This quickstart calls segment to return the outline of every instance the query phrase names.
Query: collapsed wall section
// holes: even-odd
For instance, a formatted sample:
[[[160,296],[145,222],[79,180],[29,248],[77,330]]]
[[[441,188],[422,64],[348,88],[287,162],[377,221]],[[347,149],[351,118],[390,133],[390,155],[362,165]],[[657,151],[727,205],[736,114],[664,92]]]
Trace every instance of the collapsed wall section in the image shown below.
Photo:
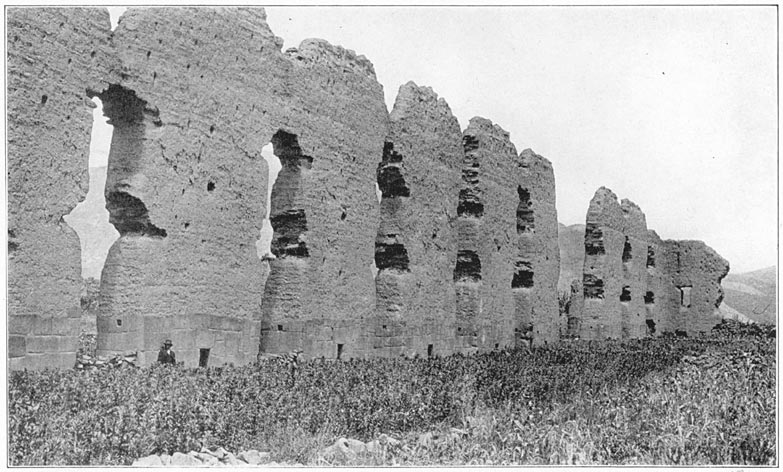
[[[518,201],[516,211],[516,250],[511,288],[515,306],[515,325],[514,330],[516,343],[527,340],[537,344],[557,342],[561,331],[557,287],[560,269],[557,214],[555,204],[555,183],[551,162],[527,148],[521,153],[517,162],[516,177]]]
[[[515,307],[511,289],[517,257],[517,213],[519,202],[517,178],[518,156],[507,132],[487,119],[474,117],[463,134],[464,158],[462,168],[462,187],[459,193],[457,258],[454,273],[457,296],[457,349],[465,351],[501,348],[514,345]]]
[[[8,303],[7,307],[9,368],[14,369],[70,368],[74,365],[80,325],[81,259],[79,237],[62,219],[86,196],[89,181],[88,164],[93,104],[85,91],[96,87],[108,74],[111,58],[108,46],[111,33],[108,11],[100,8],[8,8],[7,13],[7,89]]]
[[[375,242],[375,260],[379,271],[376,277],[377,313],[370,327],[374,356],[418,355],[422,357],[452,353],[455,329],[455,290],[452,276],[457,257],[456,234],[456,216],[460,183],[460,168],[463,157],[461,130],[447,103],[430,89],[410,82],[400,87],[390,118],[389,132],[377,170],[377,180],[381,193],[380,222]]]
[[[102,311],[99,321],[98,353],[139,349],[143,365],[154,361],[154,354],[162,341],[170,337],[185,365],[196,366],[206,350],[223,362],[245,363],[255,360],[260,346],[269,353],[304,348],[308,354],[335,357],[336,343],[342,341],[349,351],[358,348],[358,321],[372,313],[372,240],[377,223],[373,193],[375,157],[382,150],[386,115],[381,90],[367,59],[319,40],[307,40],[297,49],[281,53],[282,41],[273,35],[260,8],[130,8],[122,17],[112,40],[121,63],[119,82],[98,92],[106,96],[117,86],[142,110],[127,127],[116,123],[106,188],[107,205],[122,236],[111,249],[102,278]],[[267,167],[260,150],[270,141],[285,167],[273,192],[271,219],[274,230],[271,269],[257,257],[255,245],[266,211]]]

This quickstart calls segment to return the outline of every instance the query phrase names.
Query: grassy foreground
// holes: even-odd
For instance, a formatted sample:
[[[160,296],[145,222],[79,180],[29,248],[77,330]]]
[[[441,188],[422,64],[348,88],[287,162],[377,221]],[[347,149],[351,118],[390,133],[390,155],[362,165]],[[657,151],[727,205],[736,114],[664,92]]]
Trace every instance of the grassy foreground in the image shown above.
[[[271,452],[273,461],[311,465],[636,464],[776,464],[775,331],[726,323],[706,338],[664,338],[602,343],[571,342],[549,347],[422,360],[303,361],[292,386],[289,367],[278,359],[253,366],[200,369],[157,368],[122,368],[86,371],[13,372],[9,376],[9,459],[12,465],[129,465],[134,459],[154,453],[185,452],[207,446],[221,446],[231,451],[255,449]],[[383,434],[399,439],[401,444],[353,457],[325,455],[323,450],[341,436],[369,441]]]

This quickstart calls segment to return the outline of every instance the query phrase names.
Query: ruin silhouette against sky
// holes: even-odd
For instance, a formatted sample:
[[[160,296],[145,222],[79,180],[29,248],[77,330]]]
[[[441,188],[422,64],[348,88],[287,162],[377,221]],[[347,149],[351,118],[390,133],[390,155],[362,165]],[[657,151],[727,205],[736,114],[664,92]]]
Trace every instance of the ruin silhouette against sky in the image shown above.
[[[557,181],[557,211],[563,224],[583,224],[588,203],[597,187],[604,185],[635,200],[645,211],[649,225],[670,238],[704,240],[730,261],[734,273],[776,264],[777,239],[776,54],[775,9],[771,7],[723,7],[569,7],[433,8],[413,7],[267,8],[268,23],[289,48],[309,37],[319,37],[355,50],[373,62],[390,110],[399,85],[410,80],[432,87],[447,99],[462,127],[476,114],[492,117],[518,139],[552,160]],[[108,149],[110,127],[104,126],[103,136],[94,137],[92,145]],[[106,151],[91,157],[91,166],[105,165]],[[111,7],[113,26],[124,8]],[[276,169],[276,159],[268,149],[264,157],[272,156],[272,178]]]

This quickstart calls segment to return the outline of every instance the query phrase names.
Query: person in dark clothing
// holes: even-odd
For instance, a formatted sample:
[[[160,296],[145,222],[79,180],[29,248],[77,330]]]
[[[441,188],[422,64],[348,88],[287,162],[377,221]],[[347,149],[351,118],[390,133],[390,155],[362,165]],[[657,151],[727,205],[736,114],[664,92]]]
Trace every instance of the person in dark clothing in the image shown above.
[[[171,339],[166,339],[158,355],[158,363],[163,364],[167,364],[176,365],[175,354],[171,349],[172,345],[173,345]]]

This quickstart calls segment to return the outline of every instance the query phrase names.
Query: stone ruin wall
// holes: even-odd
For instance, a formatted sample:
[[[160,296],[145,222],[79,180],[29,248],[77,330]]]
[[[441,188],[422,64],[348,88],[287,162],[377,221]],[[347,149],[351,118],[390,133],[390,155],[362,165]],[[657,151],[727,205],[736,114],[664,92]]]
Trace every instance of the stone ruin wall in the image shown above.
[[[603,187],[597,191],[590,204],[586,219],[583,296],[572,304],[572,315],[576,320],[570,333],[584,339],[625,339],[674,333],[692,336],[709,332],[721,319],[717,310],[723,298],[720,282],[729,271],[728,262],[701,241],[662,241],[654,231],[647,229],[644,215],[637,205],[627,199],[618,204],[616,195]]]
[[[298,348],[314,355],[333,356],[336,342],[344,345],[351,356],[358,347],[359,321],[373,314],[372,275],[368,266],[377,219],[372,176],[383,143],[386,115],[382,92],[370,63],[348,51],[317,40],[305,41],[299,48],[280,53],[281,40],[271,34],[262,9],[129,9],[114,33],[115,50],[127,75],[121,74],[119,86],[136,94],[149,110],[146,131],[132,166],[110,158],[106,205],[111,209],[110,192],[121,190],[144,203],[150,223],[161,230],[149,235],[122,235],[111,251],[103,276],[106,280],[104,321],[108,321],[98,338],[99,353],[132,348],[139,335],[116,332],[114,318],[135,315],[144,319],[144,351],[155,355],[164,332],[172,337],[187,365],[195,365],[202,349],[210,349],[216,361],[244,363],[254,360],[260,343],[267,351],[286,351]],[[256,244],[266,210],[267,167],[260,150],[270,141],[283,166],[272,192],[270,219],[275,230],[271,248],[276,257],[268,269],[256,256]],[[130,341],[120,349],[117,336]]]
[[[516,321],[515,334],[521,338],[530,340],[535,344],[554,343],[559,339],[565,320],[560,318],[557,287],[560,269],[554,171],[550,162],[530,149],[526,149],[520,154],[517,164],[517,189],[518,203],[516,213],[516,229],[518,250],[514,274],[511,285],[514,296]]]
[[[390,118],[389,129],[382,157],[377,164],[377,181],[381,192],[380,219],[375,245],[375,263],[379,270],[376,279],[377,312],[367,331],[372,336],[371,345],[375,356],[419,355],[423,357],[453,352],[456,314],[455,291],[453,276],[457,255],[456,217],[463,151],[461,130],[447,103],[428,88],[410,82],[400,87]]]
[[[719,307],[723,299],[721,280],[729,273],[729,263],[711,248],[701,241],[688,240],[684,241],[666,240],[663,244],[668,272],[671,276],[670,296],[668,302],[667,313],[673,314],[673,330],[692,336],[708,333],[721,319]]]
[[[11,369],[47,367],[68,368],[73,366],[79,336],[81,275],[79,236],[62,220],[86,195],[88,188],[88,163],[93,104],[84,90],[98,87],[110,68],[108,46],[111,33],[108,11],[99,8],[30,9],[14,8],[7,10],[7,100],[8,292],[7,317],[9,365]]]
[[[516,149],[510,141],[508,132],[484,118],[474,117],[463,134],[464,159],[462,169],[463,182],[459,193],[458,216],[458,252],[454,275],[457,293],[457,350],[464,352],[514,346],[515,308],[511,287],[515,260],[517,256],[516,213],[518,199],[516,193]]]
[[[99,97],[114,129],[105,192],[111,222],[120,233],[107,258],[101,281],[101,312],[98,319],[98,354],[138,351],[142,365],[153,363],[162,339],[172,338],[179,360],[192,367],[208,359],[209,365],[252,362],[259,355],[302,349],[307,357],[349,357],[448,354],[556,341],[568,327],[558,314],[557,285],[559,262],[553,169],[549,161],[527,149],[518,156],[507,132],[487,119],[475,117],[463,133],[445,101],[426,87],[403,85],[390,115],[371,64],[362,56],[320,40],[306,40],[298,47],[281,52],[282,41],[267,26],[263,9],[130,8],[112,34],[105,9],[15,9],[9,10],[9,348],[11,368],[71,367],[79,333],[80,253],[76,234],[60,220],[86,195],[91,96]],[[586,255],[586,273],[606,280],[604,303],[587,297],[581,328],[600,329],[597,337],[639,336],[651,316],[660,324],[678,286],[692,284],[690,308],[680,307],[671,329],[689,329],[690,317],[710,317],[702,305],[720,294],[720,263],[705,245],[657,241],[659,270],[666,275],[680,254],[676,281],[644,271],[646,224],[637,206],[603,195],[588,216],[588,228],[598,229],[606,253]],[[255,250],[266,208],[268,168],[260,150],[270,142],[283,167],[271,191],[272,261],[260,261]],[[645,282],[665,285],[652,313],[640,294]],[[628,237],[632,262],[621,260]],[[631,301],[619,300],[626,285],[631,289]],[[375,195],[376,182],[383,193],[380,206]],[[373,281],[372,260],[381,269]],[[715,264],[697,263],[704,254]]]

